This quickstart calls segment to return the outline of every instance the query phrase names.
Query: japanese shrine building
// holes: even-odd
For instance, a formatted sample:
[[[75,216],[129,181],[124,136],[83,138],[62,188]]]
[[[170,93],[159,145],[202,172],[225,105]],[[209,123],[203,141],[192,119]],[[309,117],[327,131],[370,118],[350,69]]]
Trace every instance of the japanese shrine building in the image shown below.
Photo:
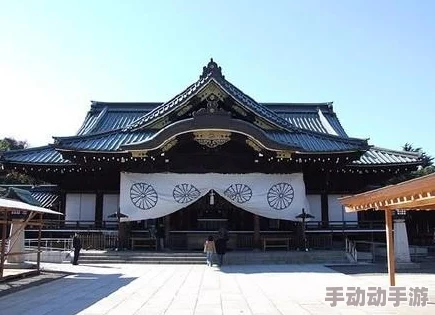
[[[146,219],[157,219],[164,224],[169,245],[188,246],[187,234],[202,231],[208,233],[224,226],[235,235],[240,235],[240,243],[250,243],[253,236],[262,233],[292,233],[296,216],[304,208],[311,213],[320,228],[361,220],[356,213],[345,213],[337,198],[347,194],[353,194],[383,183],[393,176],[415,170],[421,163],[418,154],[379,148],[369,144],[367,140],[349,137],[339,121],[331,103],[260,103],[248,96],[225,78],[220,67],[212,59],[204,68],[198,80],[168,101],[161,103],[115,103],[94,101],[76,135],[68,137],[54,137],[54,143],[41,147],[5,152],[0,160],[4,168],[27,174],[58,187],[61,212],[65,213],[65,224],[103,228],[108,221],[116,220],[107,216],[118,211],[125,215],[124,221],[134,221],[131,228],[138,231],[147,227]]]

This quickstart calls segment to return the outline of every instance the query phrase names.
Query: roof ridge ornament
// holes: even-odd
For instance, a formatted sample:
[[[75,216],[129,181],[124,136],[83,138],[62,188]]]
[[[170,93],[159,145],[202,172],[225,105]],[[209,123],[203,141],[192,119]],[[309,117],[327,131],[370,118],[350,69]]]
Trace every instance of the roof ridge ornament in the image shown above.
[[[214,94],[210,94],[206,99],[207,104],[205,108],[203,107],[193,113],[193,117],[196,118],[203,116],[208,116],[212,115],[230,118],[231,117],[231,113],[227,111],[226,111],[219,106],[219,98]]]
[[[206,78],[210,73],[212,77],[218,78],[225,79],[225,77],[222,73],[222,70],[220,66],[211,58],[209,63],[205,66],[203,68],[203,72],[200,76],[200,80]]]

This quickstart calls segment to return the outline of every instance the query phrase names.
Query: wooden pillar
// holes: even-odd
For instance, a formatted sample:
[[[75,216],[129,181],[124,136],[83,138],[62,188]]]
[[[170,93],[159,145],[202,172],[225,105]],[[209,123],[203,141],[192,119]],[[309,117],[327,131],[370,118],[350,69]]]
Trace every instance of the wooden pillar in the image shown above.
[[[129,238],[127,234],[126,228],[126,224],[127,226],[128,222],[121,222],[119,218],[118,219],[118,238],[117,247],[118,251],[124,250],[125,248],[129,248]]]
[[[39,217],[38,224],[39,222],[38,232],[38,241],[37,258],[37,268],[38,272],[40,271],[40,267],[41,249],[41,238],[42,222],[43,222],[42,218],[43,214],[41,213],[40,212]]]
[[[165,248],[168,248],[170,245],[170,215],[166,215],[164,218],[164,222],[165,236],[165,241],[164,239],[165,245],[164,243]]]
[[[321,194],[321,217],[322,225],[323,227],[327,227],[329,224],[329,210],[328,195],[326,191],[323,191]]]
[[[60,227],[64,227],[65,226],[66,214],[66,192],[65,190],[61,190],[59,194],[60,201],[59,202],[59,207],[58,211],[64,214],[64,216],[60,216],[59,214],[59,225]]]
[[[255,214],[254,217],[254,248],[260,248],[260,218],[259,216]]]
[[[103,221],[107,220],[107,218],[103,218],[103,194],[101,191],[97,191],[96,194],[95,214],[95,226],[101,228],[102,226]]]
[[[388,269],[390,286],[395,286],[395,265],[394,248],[393,233],[392,214],[392,210],[386,209],[385,212],[386,235],[387,247],[387,253]]]

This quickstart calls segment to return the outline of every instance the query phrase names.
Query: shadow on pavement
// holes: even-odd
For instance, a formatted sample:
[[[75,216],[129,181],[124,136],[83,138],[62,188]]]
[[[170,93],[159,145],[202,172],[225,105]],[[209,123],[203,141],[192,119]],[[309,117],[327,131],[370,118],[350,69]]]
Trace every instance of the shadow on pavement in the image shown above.
[[[256,274],[263,273],[332,273],[337,272],[320,264],[273,264],[275,265],[267,264],[258,265],[224,265],[218,268],[216,271],[227,273]]]
[[[84,273],[76,272],[58,280],[48,283],[43,286],[32,287],[30,289],[18,292],[12,295],[8,295],[0,299],[0,305],[1,313],[7,314],[26,313],[32,310],[31,314],[36,314],[55,315],[53,314],[71,315],[76,314],[88,308],[102,299],[110,295],[135,280],[137,277],[126,277],[122,274],[104,274]],[[8,300],[9,296],[13,299],[17,298],[19,294],[27,295],[29,296],[24,303],[17,305]]]
[[[329,266],[327,267],[337,272],[349,275],[372,274],[384,274],[388,273],[387,264],[368,264],[366,265],[345,265]],[[433,263],[419,263],[416,268],[400,269],[396,270],[396,274],[435,274],[435,262]]]

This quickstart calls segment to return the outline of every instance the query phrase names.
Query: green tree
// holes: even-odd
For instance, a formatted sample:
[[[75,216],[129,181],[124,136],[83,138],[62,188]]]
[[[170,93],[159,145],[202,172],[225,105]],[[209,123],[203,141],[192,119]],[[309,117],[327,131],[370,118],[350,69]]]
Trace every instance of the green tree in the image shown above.
[[[5,137],[4,139],[0,140],[0,152],[4,151],[15,150],[24,149],[28,147],[28,145],[27,141],[19,141],[13,138]]]
[[[0,167],[0,184],[35,184],[38,182],[30,176],[23,174],[21,174],[15,171],[4,170],[3,167]],[[24,149],[28,147],[27,141],[20,141],[13,138],[6,137],[6,138],[0,140],[0,156],[3,151],[15,150]]]
[[[420,157],[422,161],[422,165],[421,163],[422,168],[433,166],[433,160],[434,158],[426,154],[427,153],[423,151],[421,147],[414,148],[412,144],[408,143],[404,143],[406,144],[402,147],[403,151],[411,152],[415,152],[420,154]]]
[[[402,151],[419,153],[420,158],[421,162],[421,166],[415,171],[397,176],[389,180],[387,184],[396,184],[404,181],[423,176],[430,174],[435,172],[435,167],[433,164],[433,157],[429,155],[420,147],[415,147],[409,143],[404,143],[406,144],[402,147]]]

